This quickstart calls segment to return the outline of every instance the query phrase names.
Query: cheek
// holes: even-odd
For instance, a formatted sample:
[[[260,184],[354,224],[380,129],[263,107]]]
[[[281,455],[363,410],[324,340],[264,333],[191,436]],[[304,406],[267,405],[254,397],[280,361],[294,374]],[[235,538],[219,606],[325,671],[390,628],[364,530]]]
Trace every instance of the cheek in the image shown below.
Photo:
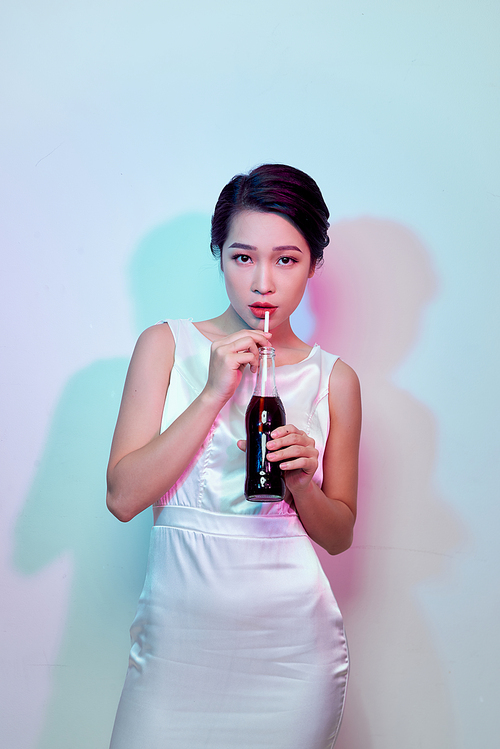
[[[229,296],[233,296],[237,295],[241,290],[241,280],[237,274],[233,274],[226,269],[224,273],[224,279],[226,290]]]
[[[303,290],[306,286],[308,281],[312,274],[308,269],[303,269],[300,275],[297,275],[295,279],[295,287],[297,290],[301,289]]]

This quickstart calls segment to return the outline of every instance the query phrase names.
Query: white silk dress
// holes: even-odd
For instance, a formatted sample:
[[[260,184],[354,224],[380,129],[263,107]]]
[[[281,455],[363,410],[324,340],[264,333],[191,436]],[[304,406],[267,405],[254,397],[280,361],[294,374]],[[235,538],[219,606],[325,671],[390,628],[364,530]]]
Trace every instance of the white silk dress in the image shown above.
[[[292,503],[252,503],[244,498],[245,459],[236,442],[245,437],[244,414],[253,391],[255,377],[247,367],[235,394],[219,414],[198,455],[170,491],[155,506],[146,579],[132,627],[129,665],[111,740],[111,749],[329,749],[335,744],[343,710],[348,672],[348,654],[342,618],[329,584]],[[337,358],[315,346],[303,362],[276,368],[277,387],[289,422],[313,436],[320,453],[320,467],[329,427],[328,386],[330,373]],[[176,341],[175,358],[161,428],[165,430],[194,400],[206,384],[211,344],[189,320],[168,321]],[[313,479],[322,484],[321,466]]]

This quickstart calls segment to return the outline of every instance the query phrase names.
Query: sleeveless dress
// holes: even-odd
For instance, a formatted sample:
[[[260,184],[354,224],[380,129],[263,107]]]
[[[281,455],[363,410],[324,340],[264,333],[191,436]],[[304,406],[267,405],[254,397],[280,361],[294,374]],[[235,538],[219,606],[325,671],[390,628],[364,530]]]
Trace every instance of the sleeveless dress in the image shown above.
[[[348,672],[348,652],[341,615],[329,584],[292,502],[252,503],[244,498],[245,458],[236,441],[245,437],[244,416],[256,379],[247,366],[233,398],[222,409],[195,459],[167,494],[153,506],[154,518],[145,584],[132,627],[129,666],[111,740],[111,749],[329,749],[335,744],[343,710]],[[316,346],[301,363],[276,367],[277,386],[288,420],[314,437],[322,459],[329,427],[328,386],[330,373],[337,358]],[[189,320],[167,321],[175,338],[175,358],[162,421],[163,432],[199,394],[206,384],[211,344]],[[322,484],[321,466],[313,479]]]

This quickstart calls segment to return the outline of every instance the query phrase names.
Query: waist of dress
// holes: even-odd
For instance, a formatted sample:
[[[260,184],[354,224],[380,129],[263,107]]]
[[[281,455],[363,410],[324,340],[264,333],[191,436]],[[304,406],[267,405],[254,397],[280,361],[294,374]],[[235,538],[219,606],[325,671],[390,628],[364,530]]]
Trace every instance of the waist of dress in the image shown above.
[[[161,507],[155,507],[155,526],[164,526],[217,535],[268,538],[306,536],[306,532],[300,520],[296,514],[277,515],[255,514],[224,514],[187,506],[169,505]]]

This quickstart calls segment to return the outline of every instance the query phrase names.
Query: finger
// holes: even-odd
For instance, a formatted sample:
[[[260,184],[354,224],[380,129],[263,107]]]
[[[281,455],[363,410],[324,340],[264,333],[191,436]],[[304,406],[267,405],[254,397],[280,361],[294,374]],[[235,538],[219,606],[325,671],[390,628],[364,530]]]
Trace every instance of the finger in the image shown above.
[[[280,450],[295,445],[299,446],[302,448],[314,448],[314,440],[304,435],[293,434],[279,439],[269,441],[267,446],[269,450],[274,451]]]
[[[316,471],[317,466],[318,465],[306,458],[301,458],[288,462],[284,462],[280,464],[280,469],[284,471],[291,471],[300,470],[304,473],[311,475]]]
[[[250,329],[239,331],[224,338],[220,339],[212,344],[215,348],[226,345],[231,345],[235,344],[239,345],[244,341],[249,342],[250,340],[253,345],[264,346],[268,345],[271,334],[258,330]]]
[[[301,458],[303,457],[307,459],[317,460],[319,454],[317,449],[300,445],[294,445],[275,451],[268,451],[268,459],[272,462],[286,461],[287,460]]]
[[[228,356],[225,360],[225,366],[227,366],[231,369],[237,370],[238,369],[243,370],[246,365],[248,364],[253,367],[256,363],[257,358],[255,354],[246,350],[245,352],[237,352]]]
[[[273,439],[282,437],[292,433],[297,434],[306,434],[301,430],[300,430],[292,424],[287,424],[277,428],[271,432],[271,436]]]
[[[250,353],[258,362],[259,354],[259,347],[255,341],[252,338],[249,337],[237,340],[226,344],[217,349],[217,354],[222,357],[234,354],[245,354]]]
[[[238,439],[237,444],[238,447],[241,451],[246,452],[246,447],[247,441],[245,440],[239,440]]]
[[[273,451],[294,445],[299,445],[306,448],[313,448],[314,450],[315,444],[314,439],[310,437],[303,432],[293,432],[295,433],[288,434],[282,437],[273,439],[268,443],[268,449]]]
[[[228,357],[228,361],[234,363],[234,367],[235,369],[241,366],[241,365],[250,364],[255,360],[256,356],[253,352],[249,351],[244,351],[240,352],[236,352]]]

